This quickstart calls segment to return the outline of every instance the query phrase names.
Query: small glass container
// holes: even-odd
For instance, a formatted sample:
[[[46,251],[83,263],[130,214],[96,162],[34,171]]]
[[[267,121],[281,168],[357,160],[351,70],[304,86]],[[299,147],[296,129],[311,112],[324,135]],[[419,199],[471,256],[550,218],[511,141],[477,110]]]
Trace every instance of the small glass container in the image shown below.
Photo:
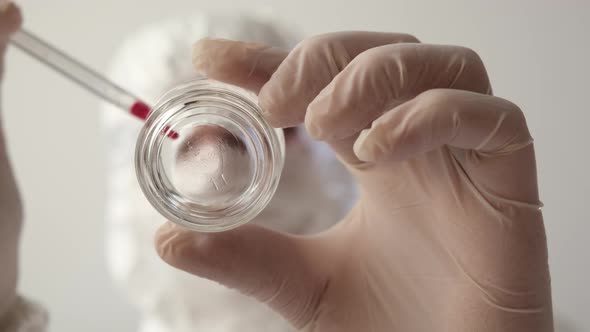
[[[158,212],[174,223],[199,232],[217,232],[227,230],[248,222],[258,215],[270,201],[277,188],[284,163],[285,141],[282,130],[272,128],[262,116],[255,95],[243,89],[206,78],[200,78],[175,88],[165,94],[151,111],[138,137],[135,154],[136,175],[144,195]]]

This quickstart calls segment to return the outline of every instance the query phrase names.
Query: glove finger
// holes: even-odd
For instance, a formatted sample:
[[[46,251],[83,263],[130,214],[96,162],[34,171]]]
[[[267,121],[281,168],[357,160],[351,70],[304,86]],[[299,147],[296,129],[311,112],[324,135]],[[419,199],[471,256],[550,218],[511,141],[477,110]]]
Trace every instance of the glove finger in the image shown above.
[[[303,41],[292,51],[276,70],[269,81],[260,89],[259,100],[265,116],[274,127],[290,127],[295,126],[303,122],[308,105],[332,80],[340,72],[359,54],[369,49],[383,45],[408,42],[419,42],[416,38],[407,34],[367,32],[340,32],[317,36]]]
[[[193,48],[193,65],[198,72],[210,78],[247,89],[256,93],[258,93],[260,89],[270,78],[277,68],[287,55],[288,51],[277,48],[255,43],[247,43],[235,41],[216,39],[202,39],[195,44]]]
[[[160,256],[170,265],[195,275],[215,281],[253,297],[267,304],[284,317],[296,327],[301,327],[311,320],[319,303],[319,299],[327,283],[326,277],[316,259],[322,253],[313,244],[305,239],[279,233],[254,225],[246,225],[236,229],[220,233],[197,233],[169,224],[160,228],[156,236],[156,247]]]
[[[383,113],[427,90],[439,88],[449,88],[472,91],[480,93],[491,93],[490,83],[484,66],[478,55],[471,50],[462,47],[419,44],[414,43],[389,45],[373,48],[364,52],[358,56],[339,74],[332,81],[309,106],[305,120],[306,126],[311,135],[317,139],[329,141],[338,140],[355,135]]]
[[[472,182],[477,183],[480,191],[494,197],[501,197],[521,202],[525,205],[536,209],[539,203],[532,140],[522,111],[513,103],[497,97],[465,91],[446,89],[435,89],[426,92],[386,113],[372,123],[371,128],[363,130],[354,144],[354,152],[359,159],[370,162],[407,160],[447,145],[455,156],[455,161],[461,163],[461,169],[467,172]]]
[[[467,150],[475,150],[489,154],[510,152],[532,142],[530,134],[523,114],[517,106],[501,98],[465,91],[446,89],[435,89],[426,92],[386,113],[372,123],[371,128],[364,130],[355,143],[354,150],[359,158],[366,161],[376,161],[383,159],[404,160],[445,145]]]
[[[18,30],[22,24],[22,15],[20,10],[18,6],[11,2],[5,3],[0,3],[0,39],[4,41],[8,39],[10,35]]]

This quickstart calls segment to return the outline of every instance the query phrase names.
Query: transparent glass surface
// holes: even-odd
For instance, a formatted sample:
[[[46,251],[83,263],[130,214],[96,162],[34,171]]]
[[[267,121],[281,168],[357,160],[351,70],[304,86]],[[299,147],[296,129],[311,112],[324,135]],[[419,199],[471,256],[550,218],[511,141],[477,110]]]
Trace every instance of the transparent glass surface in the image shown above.
[[[250,221],[264,209],[276,191],[284,161],[284,137],[281,130],[273,129],[262,117],[254,95],[238,88],[212,80],[202,78],[175,88],[164,95],[151,112],[138,138],[135,159],[137,177],[143,192],[151,204],[166,218],[178,224],[197,231],[208,232],[228,230]]]

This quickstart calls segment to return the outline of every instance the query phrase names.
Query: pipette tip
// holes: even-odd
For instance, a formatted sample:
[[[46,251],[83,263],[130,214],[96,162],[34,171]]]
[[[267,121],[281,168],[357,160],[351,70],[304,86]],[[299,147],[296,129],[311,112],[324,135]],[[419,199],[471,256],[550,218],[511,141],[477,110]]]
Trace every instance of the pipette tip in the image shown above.
[[[152,108],[145,103],[141,101],[136,101],[131,107],[129,111],[133,115],[141,119],[142,120],[146,120]],[[178,133],[172,130],[170,130],[170,126],[166,126],[163,133],[165,133],[169,138],[176,139],[179,137]]]

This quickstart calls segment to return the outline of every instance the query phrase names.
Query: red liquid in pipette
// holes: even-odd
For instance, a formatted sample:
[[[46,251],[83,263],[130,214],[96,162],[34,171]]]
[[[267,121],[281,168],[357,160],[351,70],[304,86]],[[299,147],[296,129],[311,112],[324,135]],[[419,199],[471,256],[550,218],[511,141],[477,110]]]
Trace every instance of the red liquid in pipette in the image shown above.
[[[129,111],[133,115],[143,120],[146,120],[148,116],[151,109],[148,105],[140,101],[136,101],[131,107]]]
[[[130,107],[129,112],[133,115],[145,121],[150,113],[151,109],[148,105],[143,102],[138,100]],[[164,127],[164,133],[169,137],[173,139],[176,139],[180,136],[177,132],[170,130],[169,126]]]

